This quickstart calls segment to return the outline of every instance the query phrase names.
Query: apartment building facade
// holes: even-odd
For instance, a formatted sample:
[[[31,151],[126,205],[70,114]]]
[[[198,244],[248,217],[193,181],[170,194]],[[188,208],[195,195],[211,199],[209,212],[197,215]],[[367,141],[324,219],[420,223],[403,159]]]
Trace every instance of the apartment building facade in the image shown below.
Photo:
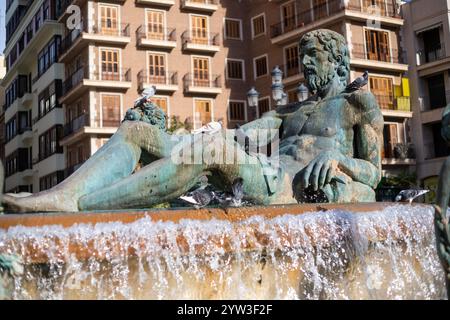
[[[28,148],[33,170],[21,170],[17,179],[8,175],[7,191],[15,191],[16,186],[32,185],[33,192],[47,189],[75,170],[104,144],[117,129],[124,114],[144,88],[155,84],[157,91],[154,101],[165,110],[169,118],[176,117],[190,128],[197,128],[210,121],[222,119],[229,128],[255,119],[276,106],[271,91],[271,71],[277,64],[283,72],[284,89],[290,102],[296,101],[297,86],[304,81],[298,54],[298,41],[305,32],[320,28],[328,28],[343,34],[348,41],[351,55],[351,79],[368,70],[370,74],[369,88],[377,97],[385,117],[384,169],[390,172],[398,172],[411,169],[416,161],[396,155],[395,146],[409,142],[409,123],[411,116],[408,79],[405,75],[408,69],[401,47],[402,40],[400,30],[405,22],[399,15],[397,2],[390,0],[313,0],[309,1],[297,0],[134,0],[72,0],[33,1],[25,13],[15,13],[24,1],[10,0],[7,18],[14,22],[14,17],[24,15],[7,43],[8,74],[2,84],[9,85],[14,81],[30,84],[30,94],[7,103],[5,123],[14,118],[19,125],[26,117],[24,111],[31,111],[31,134],[26,132],[7,137],[7,157],[19,149]],[[24,47],[30,54],[16,56],[21,47],[21,34],[25,33],[26,45],[29,20],[36,16],[38,2],[42,7],[42,24],[47,26],[45,32],[41,32],[39,44]],[[247,106],[247,92],[253,85],[261,93],[258,108]],[[39,52],[49,52],[49,58],[39,59]],[[42,64],[45,73],[34,83]],[[54,44],[59,50],[52,54]],[[51,14],[45,15],[48,6]]]
[[[432,190],[436,189],[439,173],[444,160],[450,153],[450,149],[441,136],[441,120],[444,108],[450,103],[450,2],[445,0],[416,0],[402,6],[402,10],[406,23],[404,28],[405,40],[405,46],[410,53],[409,57],[412,99],[412,107],[415,114],[413,121],[413,138],[417,147],[417,168],[418,180],[423,186]],[[433,201],[435,194],[431,193],[428,197],[428,201]]]

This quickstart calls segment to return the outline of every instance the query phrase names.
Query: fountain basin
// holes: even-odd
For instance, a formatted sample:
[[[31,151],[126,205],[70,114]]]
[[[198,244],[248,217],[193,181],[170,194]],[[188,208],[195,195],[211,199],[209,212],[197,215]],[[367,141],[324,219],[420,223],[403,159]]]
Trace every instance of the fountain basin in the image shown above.
[[[433,215],[432,207],[385,204],[325,205],[298,205],[226,209],[136,211],[132,212],[65,213],[26,215],[9,215],[0,217],[0,253],[16,254],[23,260],[26,271],[11,284],[10,297],[17,299],[301,299],[441,299],[446,297],[444,278],[434,246]]]

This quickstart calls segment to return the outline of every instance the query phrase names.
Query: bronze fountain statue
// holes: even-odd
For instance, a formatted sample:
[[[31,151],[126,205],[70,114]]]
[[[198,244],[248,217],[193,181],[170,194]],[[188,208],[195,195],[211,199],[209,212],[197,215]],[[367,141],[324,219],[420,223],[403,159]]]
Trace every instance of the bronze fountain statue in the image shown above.
[[[230,188],[231,182],[238,177],[243,178],[244,197],[258,204],[282,204],[298,202],[322,201],[339,203],[368,202],[376,201],[374,189],[381,179],[381,153],[383,117],[374,95],[367,91],[356,89],[348,90],[347,86],[350,72],[348,48],[344,38],[338,33],[328,30],[315,30],[304,35],[300,42],[300,56],[308,89],[313,95],[306,101],[285,105],[265,114],[259,119],[243,125],[241,129],[261,146],[266,146],[280,136],[279,147],[269,155],[261,153],[246,153],[244,148],[238,142],[227,140],[225,131],[212,135],[203,134],[179,136],[169,134],[165,129],[165,117],[157,106],[147,105],[146,112],[137,112],[136,108],[128,111],[125,121],[107,143],[66,180],[49,190],[25,197],[5,195],[3,201],[9,210],[24,212],[53,211],[77,211],[110,209],[143,208],[176,199],[193,187],[202,176],[207,175],[212,183],[222,189]],[[192,156],[199,161],[177,163],[173,158],[188,148],[193,149]],[[216,157],[218,152],[230,161],[209,161],[208,157]],[[143,168],[135,172],[136,164],[143,163]],[[257,130],[269,133],[263,135]]]

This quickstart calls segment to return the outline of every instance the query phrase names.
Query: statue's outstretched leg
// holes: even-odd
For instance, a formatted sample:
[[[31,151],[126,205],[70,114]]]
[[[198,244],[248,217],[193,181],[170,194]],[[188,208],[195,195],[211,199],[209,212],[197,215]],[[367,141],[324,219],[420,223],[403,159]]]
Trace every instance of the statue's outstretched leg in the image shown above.
[[[220,136],[214,141],[203,141],[203,147],[192,152],[202,152],[196,156],[203,161],[196,163],[179,164],[171,156],[153,162],[132,175],[112,185],[81,197],[79,203],[80,210],[100,210],[134,208],[145,208],[175,199],[185,193],[195,185],[200,177],[206,173],[210,173],[215,176],[232,183],[235,178],[240,177],[244,179],[244,194],[259,203],[269,203],[269,197],[266,183],[263,173],[263,168],[256,157],[247,155],[241,147],[234,143],[225,143]],[[208,147],[220,152],[217,147],[223,145],[223,155],[227,152],[235,152],[235,157],[230,157],[231,161],[227,163],[225,157],[219,157],[217,162],[206,159],[205,154],[211,154]]]
[[[111,139],[90,158],[74,173],[61,183],[49,190],[26,197],[18,198],[12,195],[5,195],[3,201],[9,210],[25,212],[48,211],[78,211],[78,199],[82,196],[96,191],[112,184],[130,175],[134,170],[143,150],[145,150],[155,158],[161,157],[170,153],[171,142],[168,134],[154,126],[141,122],[125,121]]]

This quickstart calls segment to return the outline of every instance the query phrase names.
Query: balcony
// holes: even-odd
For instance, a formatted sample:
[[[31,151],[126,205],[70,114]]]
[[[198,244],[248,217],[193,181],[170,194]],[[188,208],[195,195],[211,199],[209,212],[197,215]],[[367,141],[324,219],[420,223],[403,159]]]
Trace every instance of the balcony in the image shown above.
[[[372,7],[361,5],[361,1],[357,0],[349,0],[344,6],[344,1],[340,0],[329,0],[324,4],[316,6],[290,17],[270,26],[270,35],[273,44],[277,44],[287,42],[298,38],[304,33],[321,27],[326,24],[330,24],[336,21],[342,20],[346,17],[366,23],[366,22],[374,19],[374,15],[377,15],[377,19],[383,24],[395,26],[399,26],[403,25],[403,21],[396,11],[394,1],[388,1],[387,6],[382,0],[380,2],[382,9],[376,10]],[[378,12],[381,14],[378,16]]]
[[[388,51],[378,48],[378,52],[368,52],[364,44],[351,44],[351,66],[369,69],[375,68],[387,71],[404,72],[408,72],[408,66],[406,57],[405,53],[393,48],[388,49]]]
[[[81,167],[85,161],[83,161],[75,165],[69,167],[64,170],[64,177],[66,178],[68,177]]]
[[[182,41],[182,49],[186,51],[198,52],[209,53],[215,53],[220,50],[219,43],[219,33],[213,34],[205,32],[200,32],[195,36],[191,36],[190,33],[193,32],[188,30],[183,33],[181,37]]]
[[[384,147],[382,153],[382,166],[411,166],[416,165],[415,145],[409,143],[398,143],[394,145],[390,143],[386,143]]]
[[[109,71],[88,71],[82,67],[76,71],[63,82],[63,95],[59,100],[60,104],[66,103],[77,97],[81,94],[90,89],[105,89],[126,90],[131,88],[131,71],[129,68],[125,69],[120,69]]]
[[[161,28],[158,26],[148,26],[149,30],[150,31],[146,32],[146,25],[141,25],[138,29],[136,33],[137,37],[138,46],[146,48],[172,49],[176,47],[176,29]]]
[[[284,85],[297,84],[302,81],[303,81],[304,77],[303,71],[301,62],[297,64],[299,65],[292,64],[280,65],[279,67],[283,72],[283,77],[282,82]]]
[[[138,74],[138,81],[140,89],[144,89],[150,87],[154,85],[158,92],[173,92],[178,90],[178,76],[177,72],[172,72],[164,71],[160,72],[156,75],[154,71],[150,72],[147,70],[141,70]]]
[[[200,78],[198,75],[190,74],[186,74],[183,79],[184,85],[184,89],[185,93],[194,94],[203,94],[216,95],[222,93],[221,84],[221,79],[220,75],[204,75]]]
[[[175,0],[136,0],[136,3],[146,5],[153,5],[166,7],[170,7],[175,4]]]
[[[218,10],[218,0],[181,0],[181,9],[186,10],[200,11],[208,13],[212,13]]]
[[[388,117],[405,118],[412,118],[413,114],[411,110],[411,104],[410,97],[395,97],[387,95],[381,95],[375,94],[375,96],[379,105],[383,115]]]
[[[435,93],[432,98],[428,95],[423,95],[419,97],[419,106],[421,111],[423,112],[427,112],[435,110],[440,110],[450,104],[450,90],[446,91],[442,91],[436,92]]]
[[[89,114],[83,114],[70,122],[64,125],[63,136],[65,138],[75,133],[82,128],[86,126],[89,126],[90,118],[89,119]]]
[[[21,128],[18,130],[18,134],[21,135],[22,142],[25,144],[26,144],[32,141],[33,135],[32,129],[31,126],[26,126],[28,127]]]
[[[130,28],[129,24],[118,24],[112,28],[108,28],[99,26],[97,21],[90,23],[86,26],[86,21],[82,21],[80,28],[72,30],[61,42],[59,57],[59,62],[69,61],[74,57],[90,42],[94,42],[98,44],[124,46],[131,42],[130,32]]]
[[[438,44],[431,48],[425,51],[426,50],[421,50],[417,52],[417,65],[418,65],[420,70],[424,68],[425,67],[437,65],[447,62],[447,58],[449,58],[450,56],[446,53],[445,44],[441,43],[442,44]],[[423,66],[422,68],[419,67]]]

